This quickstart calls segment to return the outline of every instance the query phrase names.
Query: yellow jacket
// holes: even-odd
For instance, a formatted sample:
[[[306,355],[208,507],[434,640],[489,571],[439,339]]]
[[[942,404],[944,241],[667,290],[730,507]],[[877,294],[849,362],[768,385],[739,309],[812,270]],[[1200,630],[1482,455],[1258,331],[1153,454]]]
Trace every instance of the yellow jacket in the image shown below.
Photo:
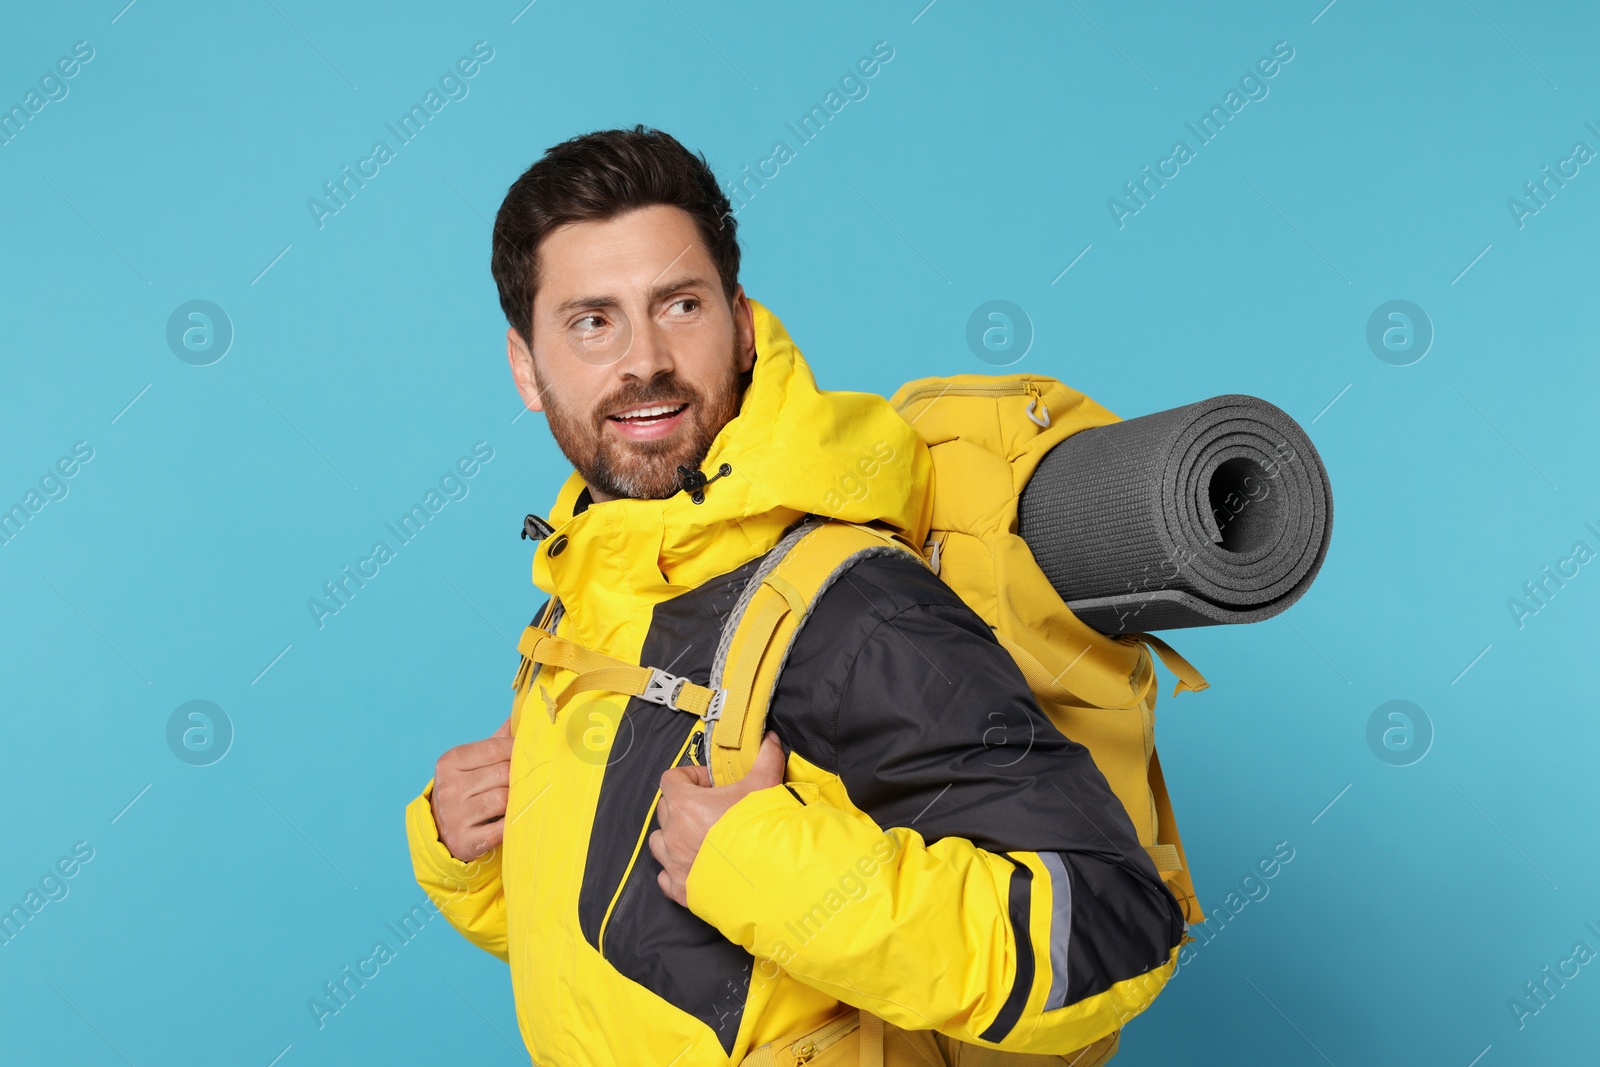
[[[458,862],[439,841],[426,788],[406,809],[416,879],[466,939],[509,962],[521,1034],[541,1067],[587,1064],[736,1065],[751,1048],[810,1030],[852,1003],[898,1026],[1014,1051],[1065,1054],[1109,1032],[1149,1002],[1139,982],[1168,963],[1184,931],[1182,916],[1086,750],[1058,733],[1040,713],[1019,670],[978,617],[917,561],[887,556],[862,560],[822,595],[792,648],[768,714],[787,751],[786,784],[749,793],[711,828],[687,880],[688,909],[662,895],[648,846],[661,771],[700,758],[689,742],[693,716],[598,691],[571,702],[553,722],[540,693],[557,694],[573,673],[545,664],[514,715],[511,781],[503,846],[471,864]],[[708,682],[721,626],[761,556],[807,513],[889,525],[920,546],[933,518],[930,454],[916,432],[878,395],[822,391],[778,319],[754,300],[757,360],[740,412],[716,437],[702,469],[732,466],[702,496],[592,503],[576,471],[561,488],[533,562],[533,582],[557,601],[558,634],[602,653]],[[1002,759],[994,731],[1011,730]],[[1016,757],[1019,726],[1031,740]]]

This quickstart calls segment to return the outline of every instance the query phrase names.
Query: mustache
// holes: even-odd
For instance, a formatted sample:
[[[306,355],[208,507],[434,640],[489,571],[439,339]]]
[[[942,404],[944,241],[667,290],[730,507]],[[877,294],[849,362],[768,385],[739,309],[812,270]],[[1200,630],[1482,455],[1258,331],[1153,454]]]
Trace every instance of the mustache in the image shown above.
[[[597,422],[604,422],[612,413],[629,408],[651,404],[671,404],[694,403],[700,399],[697,392],[679,382],[671,380],[654,385],[622,390],[607,399],[597,407]]]

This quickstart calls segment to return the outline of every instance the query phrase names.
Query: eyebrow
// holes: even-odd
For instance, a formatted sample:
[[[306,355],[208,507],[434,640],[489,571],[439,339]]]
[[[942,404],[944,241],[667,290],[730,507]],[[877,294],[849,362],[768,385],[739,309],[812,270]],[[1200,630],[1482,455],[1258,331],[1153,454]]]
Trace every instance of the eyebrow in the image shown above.
[[[705,279],[691,275],[685,275],[655,286],[650,290],[650,302],[655,303],[676,291],[692,288],[708,289],[711,285]],[[553,317],[560,317],[572,311],[588,308],[620,308],[620,301],[614,296],[592,296],[568,300],[557,306],[551,313]]]

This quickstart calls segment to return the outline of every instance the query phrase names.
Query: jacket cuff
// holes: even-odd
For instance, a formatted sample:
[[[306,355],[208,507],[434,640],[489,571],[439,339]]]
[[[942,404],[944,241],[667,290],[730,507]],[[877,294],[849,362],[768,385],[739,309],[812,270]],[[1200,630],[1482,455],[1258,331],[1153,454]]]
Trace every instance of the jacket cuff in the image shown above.
[[[498,850],[494,850],[470,862],[461,861],[453,855],[440,839],[431,806],[431,795],[434,782],[431,778],[420,795],[409,803],[406,810],[406,829],[415,872],[425,886],[434,886],[462,894],[469,893],[490,881],[498,874]]]

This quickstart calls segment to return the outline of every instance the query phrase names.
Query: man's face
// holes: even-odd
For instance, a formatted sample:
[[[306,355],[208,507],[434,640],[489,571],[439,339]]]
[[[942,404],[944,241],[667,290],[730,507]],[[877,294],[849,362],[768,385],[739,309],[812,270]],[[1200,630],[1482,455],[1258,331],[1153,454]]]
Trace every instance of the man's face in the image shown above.
[[[517,387],[529,410],[543,411],[558,446],[586,482],[596,502],[622,497],[662,499],[679,491],[678,465],[698,469],[721,427],[739,413],[739,376],[752,368],[755,356],[752,312],[741,286],[730,307],[714,264],[689,214],[677,208],[656,204],[605,221],[568,224],[548,233],[538,247],[541,278],[533,308],[531,340],[508,330],[508,355]],[[639,415],[663,407],[663,414]]]

